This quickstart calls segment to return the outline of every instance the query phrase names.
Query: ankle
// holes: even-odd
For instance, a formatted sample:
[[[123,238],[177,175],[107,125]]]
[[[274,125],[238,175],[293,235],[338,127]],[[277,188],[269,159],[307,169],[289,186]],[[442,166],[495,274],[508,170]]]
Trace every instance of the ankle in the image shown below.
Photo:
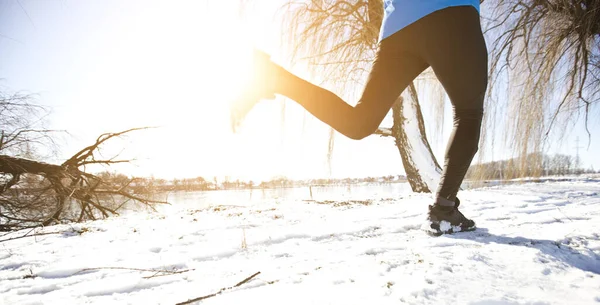
[[[435,201],[434,205],[438,206],[447,207],[454,207],[455,205],[455,201],[444,198],[440,196],[437,196]]]

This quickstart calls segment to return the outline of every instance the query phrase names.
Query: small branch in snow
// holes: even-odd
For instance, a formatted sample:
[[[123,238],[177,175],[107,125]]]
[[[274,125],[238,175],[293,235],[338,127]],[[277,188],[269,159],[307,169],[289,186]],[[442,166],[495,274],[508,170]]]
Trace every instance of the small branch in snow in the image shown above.
[[[11,238],[0,240],[0,243],[7,241],[15,240],[28,237],[33,237],[47,235],[56,234],[60,234],[65,233],[61,231],[55,232],[45,232],[39,233],[29,234],[31,231],[23,235]]]
[[[229,288],[232,288],[240,286],[249,281],[256,276],[260,274],[260,271],[248,277],[242,281],[238,283],[232,287]]]
[[[98,267],[94,268],[86,268],[79,271],[74,274],[76,274],[88,271],[101,270],[127,270],[132,271],[149,272],[153,272],[154,274],[150,276],[142,277],[145,279],[156,277],[183,273],[195,270],[195,269],[174,270],[156,269],[145,269],[137,268],[117,267]]]
[[[148,279],[157,277],[170,275],[183,273],[195,270],[196,269],[186,269],[184,270],[174,270],[170,271],[166,270],[156,270],[155,274],[148,276],[143,277],[144,279]]]
[[[261,273],[259,271],[243,280],[235,285],[233,286],[220,289],[218,292],[204,296],[188,300],[184,302],[177,303],[176,305],[183,305],[190,304],[194,302],[213,297],[223,292],[223,291],[231,289],[242,285],[249,281]]]

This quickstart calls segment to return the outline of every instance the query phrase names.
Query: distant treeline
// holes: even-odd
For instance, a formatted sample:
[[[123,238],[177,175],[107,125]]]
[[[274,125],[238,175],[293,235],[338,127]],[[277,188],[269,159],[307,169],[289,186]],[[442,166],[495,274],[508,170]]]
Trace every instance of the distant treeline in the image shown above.
[[[132,178],[120,173],[110,172],[102,172],[97,175],[105,180],[120,186],[127,186],[132,190],[137,193],[180,191],[196,191],[219,190],[237,189],[268,188],[294,187],[309,186],[343,185],[363,183],[381,183],[406,182],[406,177],[401,175],[393,176],[393,175],[378,177],[354,178],[330,179],[317,179],[297,180],[289,179],[285,177],[277,177],[270,180],[257,183],[253,181],[247,181],[224,179],[221,181],[216,178],[209,180],[202,177],[177,179],[166,179],[151,177]]]
[[[560,154],[548,155],[536,153],[531,153],[525,158],[516,158],[505,160],[472,165],[467,173],[466,178],[472,180],[488,180],[492,179],[497,180],[510,179],[526,177],[552,176],[557,175],[576,175],[586,173],[598,173],[593,168],[585,169],[581,168],[579,160],[573,156]]]
[[[382,183],[407,182],[406,177],[402,175],[392,175],[379,177],[295,180],[280,176],[267,181],[260,182],[213,178],[207,179],[203,177],[175,179],[165,179],[150,177],[131,178],[123,174],[112,172],[103,172],[98,174],[102,179],[120,186],[128,186],[132,190],[137,193],[180,191],[196,191],[242,189],[295,187],[310,186],[344,185],[366,183]],[[524,159],[512,159],[472,165],[467,173],[466,178],[470,180],[500,180],[527,177],[533,177],[559,175],[574,175],[586,173],[597,173],[592,169],[582,169],[577,159],[571,156],[559,154],[552,155],[530,154]]]

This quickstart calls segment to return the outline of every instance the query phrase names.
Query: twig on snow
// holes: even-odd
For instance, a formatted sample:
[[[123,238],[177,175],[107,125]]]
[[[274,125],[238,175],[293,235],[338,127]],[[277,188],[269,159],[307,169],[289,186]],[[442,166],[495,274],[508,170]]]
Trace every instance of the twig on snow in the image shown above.
[[[61,231],[55,232],[45,232],[39,233],[29,234],[31,231],[23,235],[11,238],[0,240],[0,243],[7,241],[15,240],[28,237],[33,237],[46,235],[57,234],[65,233]]]
[[[88,271],[101,270],[128,270],[133,271],[150,272],[154,272],[154,275],[142,277],[145,279],[156,277],[183,273],[195,270],[195,269],[174,270],[154,269],[129,268],[125,267],[96,267],[94,268],[86,268],[79,271],[74,274],[76,274]]]
[[[178,305],[183,305],[190,304],[194,302],[213,297],[223,292],[223,291],[231,289],[242,285],[249,281],[255,277],[260,274],[260,271],[246,278],[240,282],[233,286],[220,289],[218,292],[211,294],[192,299],[182,302],[175,304]]]

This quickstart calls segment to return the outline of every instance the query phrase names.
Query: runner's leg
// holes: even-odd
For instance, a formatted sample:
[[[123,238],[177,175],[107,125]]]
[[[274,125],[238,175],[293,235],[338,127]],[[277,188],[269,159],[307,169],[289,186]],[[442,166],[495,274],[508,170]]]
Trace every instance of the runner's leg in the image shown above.
[[[446,150],[444,168],[436,196],[438,204],[453,204],[457,193],[474,156],[478,149],[480,130],[483,113],[484,97],[487,86],[487,51],[480,25],[479,15],[475,9],[471,7],[464,6],[445,9],[427,17],[431,21],[425,24],[432,29],[426,33],[436,33],[429,37],[430,45],[425,47],[422,53],[425,60],[429,63],[448,94],[454,110],[453,129]]]
[[[417,55],[405,49],[407,45],[411,45],[409,40],[410,32],[403,30],[385,39],[380,43],[379,50],[373,63],[372,68],[360,100],[355,107],[348,104],[335,94],[298,77],[282,68],[278,72],[275,92],[283,95],[297,102],[313,115],[347,137],[354,139],[361,139],[370,135],[375,131],[401,93],[428,65]]]

